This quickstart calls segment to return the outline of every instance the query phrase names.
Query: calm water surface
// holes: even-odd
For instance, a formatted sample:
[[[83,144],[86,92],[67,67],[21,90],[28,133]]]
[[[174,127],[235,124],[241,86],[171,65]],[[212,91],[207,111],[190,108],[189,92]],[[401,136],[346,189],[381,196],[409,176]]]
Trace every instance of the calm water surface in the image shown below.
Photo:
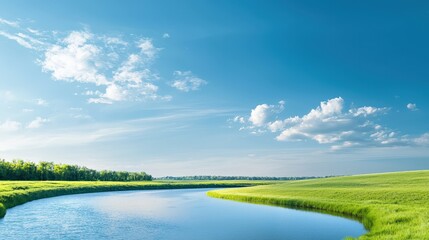
[[[347,236],[358,236],[366,232],[363,226],[356,221],[328,215],[268,206],[250,204],[211,198],[206,196],[207,189],[194,189],[190,190],[165,190],[114,192],[72,195],[38,200],[10,209],[4,219],[0,219],[0,233],[1,239],[134,239],[179,240],[183,239],[226,240],[254,239],[259,240],[291,239],[330,239],[341,239]]]

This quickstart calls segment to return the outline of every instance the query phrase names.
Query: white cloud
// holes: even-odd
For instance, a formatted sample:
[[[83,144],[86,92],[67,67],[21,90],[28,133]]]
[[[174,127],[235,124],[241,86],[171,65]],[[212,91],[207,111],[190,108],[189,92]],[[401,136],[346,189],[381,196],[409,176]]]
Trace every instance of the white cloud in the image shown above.
[[[39,117],[37,117],[37,118],[30,122],[27,126],[27,128],[31,129],[35,129],[39,128],[43,126],[43,124],[50,122],[50,120],[48,119],[43,118]]]
[[[132,98],[137,99],[155,99],[161,96],[156,95],[159,87],[149,81],[158,80],[158,76],[152,73],[150,69],[146,67],[140,55],[136,54],[130,54],[127,60],[121,64],[121,66],[114,72],[113,79],[113,83],[107,86],[105,94],[99,92],[87,91],[87,95],[96,95],[100,98],[93,98],[89,99],[89,103],[101,103],[110,104],[116,101],[121,101],[128,100]]]
[[[74,92],[75,96],[81,95],[90,96],[87,102],[110,104],[121,101],[133,101],[156,100],[166,101],[171,100],[171,96],[158,95],[159,86],[155,82],[161,79],[156,71],[152,69],[152,64],[161,49],[156,47],[151,38],[141,38],[137,40],[128,41],[121,36],[110,36],[94,34],[88,30],[73,31],[65,35],[56,31],[42,31],[27,27],[22,27],[4,19],[0,19],[1,24],[13,25],[14,28],[0,31],[0,35],[12,40],[27,48],[33,49],[41,53],[41,58],[37,60],[44,72],[49,73],[54,80],[61,81],[82,83],[86,84],[84,93]],[[179,71],[174,74],[177,78],[173,85],[180,90],[185,91],[196,90],[207,82],[193,75],[190,71],[184,72]]]
[[[123,89],[119,86],[115,84],[110,84],[106,89],[106,93],[102,94],[101,97],[108,100],[115,101],[120,101],[124,100],[127,96],[127,91]]]
[[[122,39],[118,37],[112,37],[105,36],[101,37],[102,41],[103,39],[107,45],[120,45],[127,46],[128,44],[127,42]]]
[[[3,91],[1,92],[0,93],[0,99],[4,101],[12,101],[16,100],[16,98],[14,94],[10,91]]]
[[[266,104],[263,104],[256,106],[256,108],[251,110],[251,115],[250,113],[249,121],[253,123],[253,125],[257,126],[259,127],[264,125],[265,123],[266,125],[266,120],[268,116],[270,107]]]
[[[237,116],[235,117],[234,117],[233,121],[236,122],[243,124],[246,122],[244,118],[245,117]]]
[[[175,79],[171,84],[171,86],[181,91],[187,92],[192,91],[199,90],[200,87],[207,84],[207,81],[204,80],[195,76],[191,71],[175,71],[173,74]]]
[[[280,100],[277,105],[273,105],[263,104],[258,105],[253,109],[252,109],[249,117],[237,116],[231,120],[234,122],[239,123],[243,125],[239,130],[252,129],[252,134],[259,134],[265,132],[260,129],[255,131],[255,128],[262,127],[266,127],[270,130],[274,132],[286,123],[280,120],[275,120],[272,122],[270,122],[273,115],[280,113],[284,110],[285,101]]]
[[[151,39],[149,38],[143,38],[138,41],[138,46],[143,54],[149,59],[153,59],[160,49],[156,48],[155,47],[153,44]]]
[[[333,147],[338,147],[340,146],[347,147],[359,145],[378,144],[393,144],[395,141],[391,131],[374,124],[368,118],[382,112],[386,112],[386,108],[363,107],[355,109],[351,109],[347,112],[343,112],[344,104],[344,100],[340,97],[321,102],[319,107],[311,110],[308,114],[301,117],[297,117],[285,119],[293,124],[287,127],[275,138],[280,141],[291,140],[303,140],[310,139],[322,144],[333,144]]]
[[[83,91],[82,95],[89,96],[100,96],[102,93],[100,91],[96,90],[95,91],[91,90],[88,90],[84,92]]]
[[[426,133],[424,134],[419,137],[415,139],[414,138],[414,142],[418,145],[423,146],[429,146],[429,133]]]
[[[89,119],[93,118],[89,115],[85,114],[76,114],[71,116],[74,118],[77,119]]]
[[[45,100],[40,98],[35,100],[37,105],[43,106],[47,106],[48,104],[49,103]]]
[[[5,19],[0,18],[0,24],[5,24],[12,27],[19,27],[19,22],[14,21],[10,21]]]
[[[151,74],[149,69],[146,69],[139,71],[135,69],[138,68],[138,64],[141,62],[141,58],[139,55],[135,54],[131,54],[125,62],[119,68],[115,73],[113,77],[115,81],[124,82],[129,82],[134,86],[138,87],[142,82],[145,78],[146,79],[150,78]]]
[[[408,103],[406,107],[408,107],[406,108],[412,111],[417,111],[418,109],[416,104],[414,103]]]
[[[27,113],[35,111],[33,109],[29,109],[25,108],[26,109],[22,109],[22,112]]]
[[[299,117],[294,117],[283,120],[276,120],[267,124],[268,128],[271,132],[277,132],[283,130],[288,124],[292,124],[297,122],[300,121]]]
[[[17,35],[12,34],[2,31],[0,31],[0,35],[5,37],[11,40],[13,40],[17,42],[20,45],[26,48],[33,49],[35,49],[35,47],[28,41],[24,38]]]
[[[162,36],[162,38],[170,38],[170,37],[169,33],[164,33]]]
[[[84,31],[79,32],[74,31],[59,44],[61,45],[54,45],[45,52],[45,58],[42,63],[43,70],[51,73],[54,79],[59,80],[72,81],[70,82],[76,81],[86,83],[94,83],[97,85],[107,85],[109,82],[106,77],[99,73],[98,68],[101,64],[99,62],[100,48],[93,44],[87,42],[93,38],[91,33]]]
[[[357,117],[358,116],[366,116],[364,117],[378,113],[385,112],[389,109],[385,108],[380,108],[370,107],[364,106],[366,107],[361,107],[357,109],[352,109],[348,111],[353,114],[353,115]]]
[[[12,131],[16,131],[20,129],[22,124],[21,123],[16,121],[7,120],[3,122],[0,122],[0,131],[10,132]]]
[[[146,38],[140,39],[138,43],[139,53],[130,53],[126,59],[120,64],[115,63],[118,59],[122,59],[117,52],[113,52],[116,56],[111,60],[111,53],[107,53],[102,47],[95,44],[96,37],[91,33],[87,31],[73,32],[58,44],[47,50],[45,54],[45,59],[42,64],[44,70],[52,73],[53,78],[57,80],[76,81],[86,83],[91,83],[101,86],[105,86],[105,92],[103,93],[98,90],[87,90],[82,95],[95,96],[87,100],[90,103],[98,103],[111,104],[115,102],[130,100],[155,99],[163,98],[157,95],[158,88],[155,84],[150,82],[159,78],[157,75],[152,73],[147,60],[154,58],[159,49],[154,46],[151,39]],[[111,44],[127,46],[128,44],[119,38],[109,37],[101,37],[105,44]]]
[[[279,141],[300,141],[311,140],[321,144],[328,144],[335,150],[353,147],[386,146],[397,146],[416,145],[417,142],[426,142],[426,136],[413,139],[382,126],[374,122],[374,117],[388,112],[389,108],[379,108],[368,106],[344,110],[344,101],[340,96],[320,103],[318,107],[310,110],[307,115],[290,117],[282,120],[275,116],[275,113],[280,113],[284,108],[284,101],[280,102],[278,106],[265,104],[261,104],[251,110],[248,121],[239,121],[245,117],[238,116],[232,120],[241,124],[240,130],[249,129],[253,134],[258,133],[263,133],[267,130],[276,133],[281,132],[275,137]]]
[[[101,98],[89,98],[88,101],[88,103],[103,104],[111,104],[114,102],[110,100],[109,99]]]
[[[30,28],[26,28],[28,29],[26,30],[32,34],[39,36],[40,36],[43,34],[38,30]]]

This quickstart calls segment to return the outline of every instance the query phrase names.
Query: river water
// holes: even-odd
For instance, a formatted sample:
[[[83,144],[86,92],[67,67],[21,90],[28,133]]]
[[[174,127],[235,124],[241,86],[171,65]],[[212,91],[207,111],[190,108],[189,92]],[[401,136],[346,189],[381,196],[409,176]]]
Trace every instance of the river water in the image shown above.
[[[298,239],[325,240],[342,239],[347,236],[356,237],[365,233],[364,227],[357,221],[329,215],[283,208],[245,203],[211,198],[206,196],[206,192],[211,189],[187,189],[183,190],[161,190],[94,193],[63,196],[34,201],[8,210],[4,219],[0,219],[0,239],[83,239],[87,240],[98,239],[191,240],[268,240],[287,239],[294,240]]]

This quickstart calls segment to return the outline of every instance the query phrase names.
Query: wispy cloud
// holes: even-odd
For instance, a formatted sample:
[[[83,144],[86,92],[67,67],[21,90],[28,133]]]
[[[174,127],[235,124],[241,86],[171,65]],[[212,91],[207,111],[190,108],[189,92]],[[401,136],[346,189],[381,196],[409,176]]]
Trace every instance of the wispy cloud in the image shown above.
[[[172,81],[171,86],[181,91],[187,92],[192,91],[199,90],[201,86],[206,85],[207,83],[208,82],[196,76],[190,71],[175,71],[173,74],[174,78],[173,83]]]
[[[23,111],[21,112],[27,113],[34,112],[34,109],[25,108],[21,110]]]
[[[162,38],[170,38],[170,34],[168,33],[164,33],[162,36]]]
[[[120,139],[125,136],[129,139],[133,135],[140,135],[144,132],[151,131],[173,131],[177,129],[177,125],[181,125],[181,121],[185,120],[189,121],[216,116],[222,116],[231,114],[231,110],[225,109],[176,109],[174,113],[144,118],[113,122],[91,123],[72,127],[52,129],[52,128],[41,131],[32,131],[50,121],[49,119],[38,117],[26,125],[27,128],[22,128],[21,122],[11,121],[0,122],[0,130],[4,134],[0,141],[0,151],[23,151],[29,149],[47,149],[59,146],[77,146],[94,143],[102,141],[112,141]],[[81,112],[78,110],[70,110],[76,112]]]
[[[0,18],[0,24],[5,24],[12,27],[19,27],[19,23],[15,21],[11,21],[4,19]]]
[[[12,91],[7,90],[5,91],[1,91],[0,94],[0,100],[7,101],[14,101],[16,100],[16,96],[14,95]]]
[[[6,33],[8,32],[0,31],[0,35],[5,37],[11,40],[13,40],[17,42],[20,45],[26,48],[33,49],[35,49],[35,47],[28,41],[24,38],[17,35]]]
[[[413,138],[399,133],[381,125],[375,121],[375,117],[388,112],[389,108],[380,108],[368,106],[344,110],[344,100],[340,97],[324,101],[317,108],[311,109],[309,113],[301,117],[299,116],[289,117],[282,120],[274,113],[278,113],[283,110],[284,103],[283,101],[276,105],[261,104],[251,110],[250,117],[236,116],[232,121],[239,124],[241,130],[249,130],[253,133],[263,133],[268,130],[272,132],[277,133],[276,140],[281,141],[297,141],[312,140],[320,144],[329,144],[333,150],[354,147],[376,147],[407,146],[425,143],[426,139],[425,135]]]
[[[21,123],[16,121],[7,120],[3,122],[0,122],[0,131],[6,132],[10,132],[19,130],[20,129],[22,124]]]
[[[49,103],[45,100],[41,98],[39,98],[35,100],[36,104],[40,106],[47,106],[48,104]]]
[[[37,118],[30,122],[27,126],[27,128],[31,129],[35,129],[39,128],[43,126],[43,124],[50,122],[50,120],[45,118],[37,117]]]
[[[143,54],[149,59],[147,60],[152,60],[161,49],[160,48],[156,48],[153,44],[152,39],[148,38],[143,38],[138,41],[138,46]]]

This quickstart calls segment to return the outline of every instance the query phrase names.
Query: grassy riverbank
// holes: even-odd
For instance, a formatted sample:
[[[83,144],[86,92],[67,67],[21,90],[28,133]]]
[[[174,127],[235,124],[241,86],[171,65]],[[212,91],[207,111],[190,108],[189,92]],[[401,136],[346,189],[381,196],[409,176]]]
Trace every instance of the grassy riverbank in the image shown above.
[[[6,209],[34,200],[50,197],[71,194],[110,191],[135,190],[162,189],[197,188],[226,187],[236,187],[251,186],[271,183],[268,181],[154,181],[132,182],[112,182],[90,181],[86,182],[68,181],[0,181],[0,219],[6,214]]]
[[[208,195],[214,197],[255,203],[277,205],[296,208],[310,209],[354,216],[361,220],[365,227],[370,231],[358,239],[411,239],[415,240],[422,239],[429,239],[429,171],[406,172],[362,175],[288,182],[278,184],[235,189],[227,189],[210,191]]]

